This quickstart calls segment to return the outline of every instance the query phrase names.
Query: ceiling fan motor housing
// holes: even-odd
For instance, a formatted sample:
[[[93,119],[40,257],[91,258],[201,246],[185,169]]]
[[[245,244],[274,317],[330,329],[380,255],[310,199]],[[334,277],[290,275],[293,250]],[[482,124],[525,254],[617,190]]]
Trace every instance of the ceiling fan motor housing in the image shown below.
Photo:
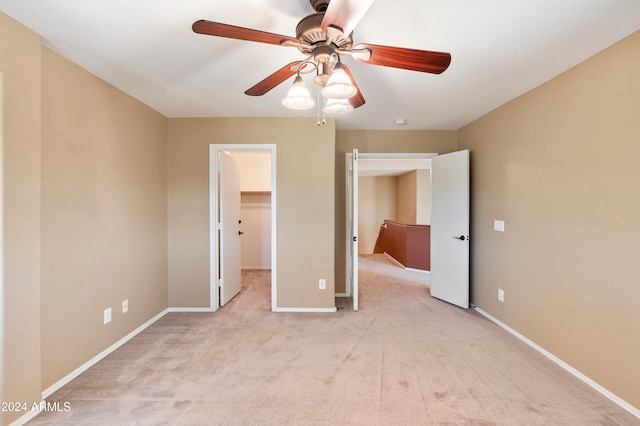
[[[328,46],[332,48],[334,52],[338,49],[349,50],[352,46],[352,35],[345,36],[338,28],[330,27],[327,35],[322,29],[321,24],[324,17],[324,12],[317,12],[302,19],[298,24],[296,28],[296,37],[304,43],[298,50],[307,55],[312,55],[316,47],[321,46]]]

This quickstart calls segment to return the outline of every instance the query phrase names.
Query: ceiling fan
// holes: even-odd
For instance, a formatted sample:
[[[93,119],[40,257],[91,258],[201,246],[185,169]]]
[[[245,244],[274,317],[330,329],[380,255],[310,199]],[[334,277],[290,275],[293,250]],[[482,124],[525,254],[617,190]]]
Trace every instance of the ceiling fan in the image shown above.
[[[314,80],[322,89],[322,93],[326,100],[324,111],[328,113],[342,113],[364,105],[365,101],[348,67],[341,62],[341,56],[350,55],[358,62],[428,73],[440,74],[447,69],[451,61],[451,57],[449,53],[367,44],[353,45],[352,31],[375,0],[309,0],[316,13],[304,17],[297,25],[295,38],[282,35],[205,20],[196,21],[192,27],[194,33],[285,46],[297,47],[307,59],[292,62],[286,65],[244,92],[251,96],[262,96],[292,76],[296,75],[293,85],[283,103],[286,107],[296,109],[308,109],[315,105],[306,88],[300,74],[316,72]]]

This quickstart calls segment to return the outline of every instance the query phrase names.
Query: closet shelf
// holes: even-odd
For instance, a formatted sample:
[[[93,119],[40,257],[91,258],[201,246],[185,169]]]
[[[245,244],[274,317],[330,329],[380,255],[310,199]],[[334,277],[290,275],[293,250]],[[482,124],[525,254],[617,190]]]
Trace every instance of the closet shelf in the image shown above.
[[[241,191],[241,195],[271,195],[271,191]]]

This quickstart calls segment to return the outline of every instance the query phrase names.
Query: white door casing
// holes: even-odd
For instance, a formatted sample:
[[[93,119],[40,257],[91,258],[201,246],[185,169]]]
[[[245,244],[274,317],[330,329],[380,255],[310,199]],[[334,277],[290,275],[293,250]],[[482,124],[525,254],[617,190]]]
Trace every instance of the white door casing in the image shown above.
[[[431,207],[431,296],[466,309],[469,308],[469,230],[470,210],[469,151],[465,150],[437,156],[432,158]]]
[[[209,307],[203,309],[209,311],[216,311],[220,306],[220,294],[218,288],[220,261],[219,253],[220,249],[220,233],[218,232],[220,191],[218,153],[228,151],[269,151],[271,155],[271,275],[271,310],[275,312],[279,309],[277,303],[277,197],[276,170],[276,144],[210,144],[209,149],[209,225],[210,230],[209,241],[209,280],[210,298]],[[240,263],[237,270],[240,270]]]

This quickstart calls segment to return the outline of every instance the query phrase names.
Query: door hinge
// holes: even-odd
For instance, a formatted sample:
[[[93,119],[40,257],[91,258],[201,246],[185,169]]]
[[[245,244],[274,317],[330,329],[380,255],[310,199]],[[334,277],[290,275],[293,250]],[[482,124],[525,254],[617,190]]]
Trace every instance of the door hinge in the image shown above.
[[[218,281],[218,287],[220,288],[222,287],[223,281],[224,280],[220,279]]]

